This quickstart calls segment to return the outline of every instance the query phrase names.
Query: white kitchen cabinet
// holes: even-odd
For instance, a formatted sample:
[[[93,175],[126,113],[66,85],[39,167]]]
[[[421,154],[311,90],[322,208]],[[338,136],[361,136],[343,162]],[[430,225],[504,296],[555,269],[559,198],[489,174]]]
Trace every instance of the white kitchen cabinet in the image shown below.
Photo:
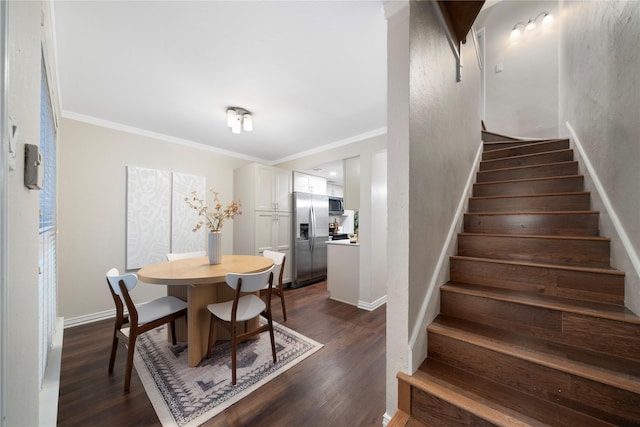
[[[309,193],[323,195],[327,195],[327,182],[325,178],[308,174],[302,173],[303,172],[293,171],[293,191]]]
[[[336,184],[327,183],[327,195],[329,196],[340,197],[344,197],[344,187]]]
[[[290,251],[291,239],[291,172],[265,165],[254,163],[234,170],[234,199],[240,199],[242,203],[242,215],[236,216],[233,221],[234,227],[234,254],[263,255],[264,250],[270,250],[284,252],[286,256],[285,270],[283,274],[283,283],[291,282],[291,255]]]
[[[351,158],[345,160],[344,193],[344,205],[345,209],[356,210],[360,209],[360,156]]]

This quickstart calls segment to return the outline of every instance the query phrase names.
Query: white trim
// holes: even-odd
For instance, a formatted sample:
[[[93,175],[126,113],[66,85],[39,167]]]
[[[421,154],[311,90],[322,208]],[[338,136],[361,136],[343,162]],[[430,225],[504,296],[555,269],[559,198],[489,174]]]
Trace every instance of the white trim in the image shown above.
[[[565,124],[570,134],[572,140],[592,181],[599,196],[611,220],[611,222],[616,231],[638,277],[640,277],[640,258],[633,246],[630,239],[612,205],[594,167],[590,161],[576,133],[568,121]]]
[[[383,127],[351,137],[337,141],[318,147],[276,160],[270,163],[273,165],[278,164],[315,154],[332,149],[378,136],[383,135],[387,133],[387,127]]]
[[[58,316],[56,323],[54,334],[52,338],[52,345],[48,352],[48,357],[47,364],[41,390],[39,394],[39,426],[54,426],[57,424],[58,402],[60,379],[62,353],[64,328],[63,329],[64,318]]]
[[[383,5],[384,9],[385,19],[388,20],[393,16],[402,10],[409,5],[409,0],[385,0]]]
[[[8,51],[7,47],[8,33],[8,2],[0,1],[0,78],[3,78],[0,82],[0,137],[0,426],[5,426],[7,394],[6,385],[6,374],[7,370],[6,361],[6,338],[8,334],[8,328],[6,304],[7,298],[7,252],[7,212],[8,198],[7,194],[8,144],[8,68]]]
[[[434,291],[439,290],[438,278],[442,270],[448,266],[448,254],[451,247],[455,246],[457,242],[458,223],[459,224],[465,209],[466,203],[471,193],[475,176],[481,159],[483,144],[480,142],[473,165],[468,176],[465,188],[461,195],[455,215],[451,223],[445,243],[442,248],[439,258],[429,282],[427,292],[423,300],[418,317],[412,331],[409,343],[408,362],[408,366],[413,370],[413,352],[419,335],[425,331],[425,327],[424,323],[429,303],[431,300]]]
[[[384,415],[383,414],[382,426],[385,427],[388,425],[392,418],[386,411]]]
[[[64,320],[64,327],[67,328],[78,326],[91,323],[98,321],[104,320],[115,317],[116,313],[115,309],[105,311],[84,315]]]
[[[160,140],[207,151],[215,152],[216,153],[253,162],[268,163],[266,160],[251,156],[244,155],[230,151],[191,141],[162,134],[98,118],[69,111],[63,109],[62,117],[115,130]]]
[[[372,302],[368,302],[360,300],[359,299],[357,308],[370,311],[374,311],[375,310],[379,307],[385,304],[386,304],[387,299],[387,295],[385,295]]]

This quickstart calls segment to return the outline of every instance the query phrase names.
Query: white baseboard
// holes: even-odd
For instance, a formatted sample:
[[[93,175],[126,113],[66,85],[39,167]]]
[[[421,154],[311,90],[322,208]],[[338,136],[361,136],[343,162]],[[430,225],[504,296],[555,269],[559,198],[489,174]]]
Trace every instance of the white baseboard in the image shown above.
[[[358,308],[370,311],[373,311],[379,307],[385,304],[386,304],[387,299],[387,295],[385,295],[372,302],[368,302],[360,300],[358,302]]]
[[[114,318],[116,314],[115,309],[105,311],[81,316],[73,318],[66,319],[64,322],[64,326],[65,328],[77,326],[92,323],[94,322],[111,318]]]
[[[392,418],[389,414],[385,412],[384,416],[383,414],[383,419],[382,423],[383,427],[385,427],[388,425]]]
[[[52,346],[48,353],[48,358],[41,389],[39,395],[39,426],[43,427],[48,426],[56,426],[57,422],[58,404],[63,341],[64,327],[64,318],[60,317],[56,319],[55,331],[52,337]]]

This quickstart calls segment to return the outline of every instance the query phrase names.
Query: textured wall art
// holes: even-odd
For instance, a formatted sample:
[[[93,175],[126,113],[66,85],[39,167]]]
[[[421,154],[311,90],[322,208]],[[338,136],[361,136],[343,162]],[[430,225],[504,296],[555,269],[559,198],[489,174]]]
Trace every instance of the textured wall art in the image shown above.
[[[163,261],[170,250],[171,222],[171,172],[130,166],[127,169],[127,191],[126,266],[127,270],[137,269],[147,265]]]
[[[205,194],[206,177],[138,167],[127,166],[127,193],[126,270],[138,269],[144,266],[165,261],[167,253],[200,251],[206,249],[206,230],[202,229],[197,232],[191,231],[199,219],[196,211],[188,207],[184,200],[195,189],[199,195]]]
[[[172,173],[172,205],[171,238],[171,252],[189,252],[206,250],[206,228],[204,227],[195,232],[192,231],[197,222],[201,220],[196,211],[188,206],[184,201],[185,197],[191,197],[191,192],[195,190],[200,197],[206,194],[205,185],[206,177],[180,173]]]

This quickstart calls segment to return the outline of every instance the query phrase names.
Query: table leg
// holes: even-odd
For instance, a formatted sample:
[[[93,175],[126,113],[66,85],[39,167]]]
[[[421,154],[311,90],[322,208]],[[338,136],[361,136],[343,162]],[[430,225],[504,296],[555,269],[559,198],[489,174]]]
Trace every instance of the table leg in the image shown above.
[[[207,352],[207,348],[210,320],[210,314],[206,307],[207,305],[216,301],[217,285],[201,285],[199,286],[188,286],[188,364],[190,368],[196,366]]]
[[[167,296],[173,296],[184,301],[188,301],[188,293],[187,286],[179,285],[167,285]],[[186,342],[188,339],[187,330],[187,319],[185,317],[175,320],[176,330],[176,340],[179,342]],[[171,333],[169,328],[168,330],[168,337],[169,343],[171,340]]]

